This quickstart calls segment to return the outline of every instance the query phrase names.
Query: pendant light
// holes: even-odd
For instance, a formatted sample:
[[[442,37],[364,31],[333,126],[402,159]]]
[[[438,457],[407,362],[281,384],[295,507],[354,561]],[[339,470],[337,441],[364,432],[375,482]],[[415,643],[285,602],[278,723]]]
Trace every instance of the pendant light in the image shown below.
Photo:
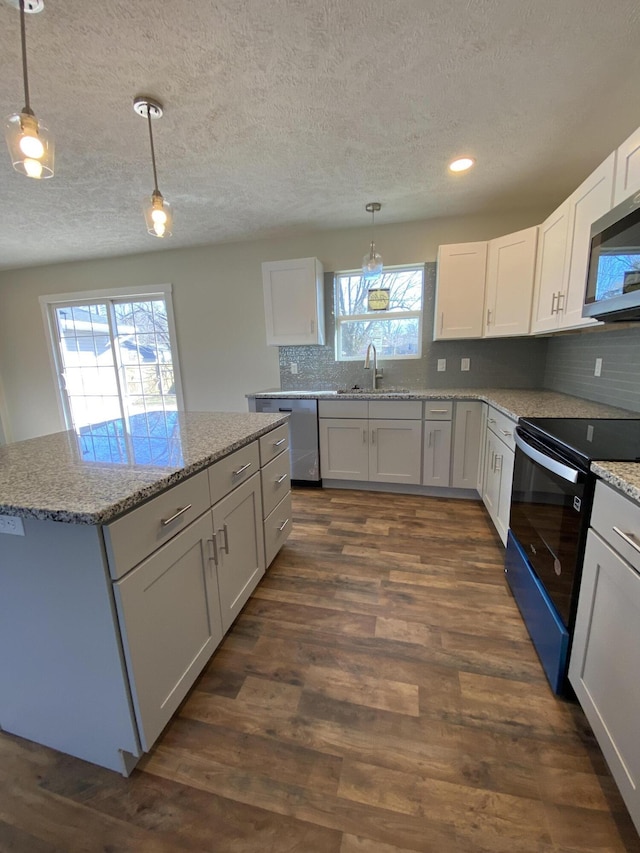
[[[365,210],[372,214],[372,237],[369,252],[364,255],[362,263],[362,273],[364,278],[368,280],[377,279],[382,275],[383,267],[383,263],[381,255],[377,253],[374,240],[375,212],[381,211],[381,204],[377,201],[366,204]]]
[[[16,171],[30,178],[43,179],[52,177],[54,173],[54,141],[45,125],[37,119],[30,105],[26,45],[25,11],[32,13],[39,12],[44,8],[43,0],[27,0],[27,6],[25,10],[25,0],[19,0],[24,94],[24,106],[21,113],[8,116],[5,132],[6,140],[13,167]]]
[[[159,102],[146,96],[137,96],[133,102],[134,111],[139,115],[147,119],[149,134],[154,180],[154,189],[150,197],[146,198],[143,203],[147,230],[150,235],[160,238],[170,237],[172,233],[172,218],[171,205],[163,197],[158,188],[158,183],[152,129],[152,119],[160,119],[163,114],[163,107]]]

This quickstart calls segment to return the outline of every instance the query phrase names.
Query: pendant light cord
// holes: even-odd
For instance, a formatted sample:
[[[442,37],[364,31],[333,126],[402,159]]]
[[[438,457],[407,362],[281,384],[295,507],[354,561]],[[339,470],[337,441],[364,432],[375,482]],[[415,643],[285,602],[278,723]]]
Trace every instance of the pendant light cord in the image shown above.
[[[148,127],[149,131],[152,162],[154,179],[155,193],[159,193],[157,177],[155,154],[152,131],[151,122],[150,107],[147,103],[147,111]],[[24,0],[20,0],[21,4]]]
[[[30,107],[30,102],[27,65],[26,42],[25,10],[24,5],[24,0],[19,0],[20,17],[21,25],[22,64],[23,66],[23,76],[25,100],[25,105],[23,112],[33,116],[33,113]]]

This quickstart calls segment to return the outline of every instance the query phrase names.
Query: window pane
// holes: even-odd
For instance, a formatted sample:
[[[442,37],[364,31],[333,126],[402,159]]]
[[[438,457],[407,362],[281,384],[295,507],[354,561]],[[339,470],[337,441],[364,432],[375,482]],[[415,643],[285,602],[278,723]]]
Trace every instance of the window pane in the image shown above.
[[[351,316],[369,313],[367,297],[369,287],[389,289],[389,311],[397,312],[408,311],[418,311],[422,309],[423,269],[398,270],[383,273],[382,278],[374,284],[365,281],[361,275],[348,274],[337,276],[336,289],[336,316]],[[376,312],[371,312],[374,317]]]
[[[373,343],[376,347],[378,359],[389,357],[416,356],[419,352],[419,319],[414,317],[393,319],[344,321],[340,321],[340,333],[339,337],[340,345],[339,359],[347,359],[364,358],[368,344]]]

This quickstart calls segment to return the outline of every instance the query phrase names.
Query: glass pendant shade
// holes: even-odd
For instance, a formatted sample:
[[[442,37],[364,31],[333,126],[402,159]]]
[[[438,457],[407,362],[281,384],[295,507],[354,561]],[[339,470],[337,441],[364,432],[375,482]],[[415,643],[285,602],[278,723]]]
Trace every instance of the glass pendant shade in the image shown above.
[[[170,237],[172,234],[172,213],[170,203],[163,198],[162,194],[158,191],[154,191],[150,197],[146,197],[144,201],[144,212],[148,233],[152,236],[160,238]]]
[[[383,268],[383,260],[381,255],[377,253],[373,240],[370,245],[370,251],[364,255],[362,265],[362,273],[364,278],[368,280],[379,278],[382,274]]]
[[[24,112],[8,116],[5,131],[6,140],[13,167],[17,171],[28,177],[39,179],[51,178],[54,174],[54,141],[46,126],[33,115]]]

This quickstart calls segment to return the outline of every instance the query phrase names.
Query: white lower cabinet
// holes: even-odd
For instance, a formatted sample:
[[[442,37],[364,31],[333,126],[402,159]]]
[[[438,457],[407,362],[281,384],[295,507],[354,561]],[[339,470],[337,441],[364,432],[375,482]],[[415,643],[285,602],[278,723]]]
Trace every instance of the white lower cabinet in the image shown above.
[[[360,481],[367,481],[369,468],[368,419],[328,418],[320,418],[319,425],[321,471],[323,479],[336,479]]]
[[[637,733],[637,721],[640,714],[640,548],[640,507],[598,481],[586,549],[569,670],[569,678],[636,827],[640,833],[640,740]]]
[[[420,484],[420,462],[422,431],[421,421],[403,420],[369,420],[370,441],[369,446],[369,480],[373,482]]]
[[[511,495],[515,452],[513,437],[514,422],[502,413],[490,407],[487,414],[487,427],[485,436],[483,485],[482,490],[482,499],[502,542],[506,545],[509,521]]]
[[[482,421],[483,403],[478,401],[455,402],[452,463],[451,474],[451,486],[456,488],[477,489],[478,474],[480,464]]]
[[[452,431],[450,420],[426,420],[424,424],[424,453],[422,481],[423,485],[448,487],[450,482],[451,447]]]
[[[213,531],[211,513],[207,512],[113,585],[138,726],[143,749],[148,751],[175,711],[222,638],[223,633],[215,565],[209,558]]]
[[[260,474],[254,474],[251,478],[230,493],[212,508],[214,534],[213,541],[213,558],[217,568],[218,585],[223,632],[227,631],[247,600],[265,571]]]

